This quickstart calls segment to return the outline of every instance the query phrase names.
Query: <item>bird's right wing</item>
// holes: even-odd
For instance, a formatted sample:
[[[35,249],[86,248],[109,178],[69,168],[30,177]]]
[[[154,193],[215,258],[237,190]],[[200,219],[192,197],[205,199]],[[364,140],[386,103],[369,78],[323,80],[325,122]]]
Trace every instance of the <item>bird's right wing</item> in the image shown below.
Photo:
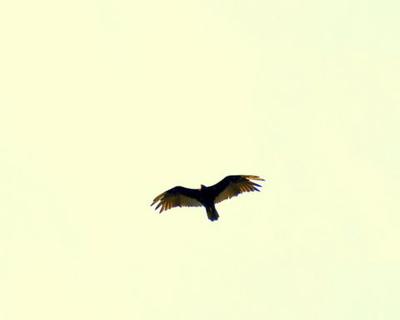
[[[237,196],[242,193],[246,192],[259,191],[260,185],[251,180],[261,181],[265,180],[255,175],[232,175],[226,177],[216,184],[210,187],[209,188],[213,191],[215,198],[215,203],[217,203],[230,198]]]
[[[157,204],[158,203],[154,210],[160,209],[160,213],[166,210],[170,209],[174,207],[180,207],[184,206],[189,207],[203,206],[198,200],[199,190],[186,188],[184,187],[178,186],[173,188],[166,191],[155,198],[150,206]]]

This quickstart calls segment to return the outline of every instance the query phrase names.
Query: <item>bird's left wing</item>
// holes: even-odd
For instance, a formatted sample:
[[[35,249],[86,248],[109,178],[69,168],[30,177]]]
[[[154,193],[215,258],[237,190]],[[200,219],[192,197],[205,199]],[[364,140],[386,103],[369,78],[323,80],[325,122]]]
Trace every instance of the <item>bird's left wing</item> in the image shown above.
[[[254,180],[263,181],[265,180],[257,176],[251,175],[232,175],[226,177],[216,184],[210,187],[213,191],[215,195],[215,204],[222,201],[239,195],[239,194],[244,192],[259,191],[260,185],[250,180]]]
[[[203,206],[198,200],[199,190],[186,188],[184,187],[178,186],[173,188],[166,191],[155,198],[152,203],[151,206],[158,203],[154,210],[160,209],[160,213],[166,210],[170,209],[174,207],[180,207],[184,206],[188,207]]]

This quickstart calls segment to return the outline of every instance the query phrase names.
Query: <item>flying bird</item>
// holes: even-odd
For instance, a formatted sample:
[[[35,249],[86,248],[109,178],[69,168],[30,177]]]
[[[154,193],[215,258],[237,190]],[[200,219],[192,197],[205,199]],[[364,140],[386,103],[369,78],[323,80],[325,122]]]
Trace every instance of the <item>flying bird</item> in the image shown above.
[[[157,196],[153,201],[151,205],[152,206],[156,204],[155,210],[160,209],[159,213],[170,209],[174,207],[197,207],[204,206],[206,209],[208,219],[212,221],[218,220],[219,215],[215,207],[215,204],[227,199],[237,196],[244,192],[260,191],[258,188],[262,186],[252,181],[252,180],[261,181],[265,180],[255,175],[231,175],[226,177],[219,182],[209,187],[201,185],[200,189],[193,189],[177,186],[170,189]]]

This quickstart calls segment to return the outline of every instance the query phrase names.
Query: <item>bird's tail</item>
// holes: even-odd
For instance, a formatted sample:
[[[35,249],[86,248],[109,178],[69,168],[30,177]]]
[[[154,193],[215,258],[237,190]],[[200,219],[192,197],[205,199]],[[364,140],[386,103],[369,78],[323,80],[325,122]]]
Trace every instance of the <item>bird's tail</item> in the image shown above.
[[[207,215],[209,220],[214,221],[218,220],[219,216],[219,215],[215,207],[216,206],[206,207]]]

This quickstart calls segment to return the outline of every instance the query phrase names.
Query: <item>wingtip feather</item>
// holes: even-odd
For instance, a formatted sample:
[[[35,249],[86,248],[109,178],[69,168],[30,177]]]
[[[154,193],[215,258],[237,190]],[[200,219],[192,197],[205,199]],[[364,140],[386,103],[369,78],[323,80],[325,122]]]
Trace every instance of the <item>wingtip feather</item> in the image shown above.
[[[251,180],[265,181],[266,180],[260,177],[255,175],[247,175],[245,176],[244,177]]]

